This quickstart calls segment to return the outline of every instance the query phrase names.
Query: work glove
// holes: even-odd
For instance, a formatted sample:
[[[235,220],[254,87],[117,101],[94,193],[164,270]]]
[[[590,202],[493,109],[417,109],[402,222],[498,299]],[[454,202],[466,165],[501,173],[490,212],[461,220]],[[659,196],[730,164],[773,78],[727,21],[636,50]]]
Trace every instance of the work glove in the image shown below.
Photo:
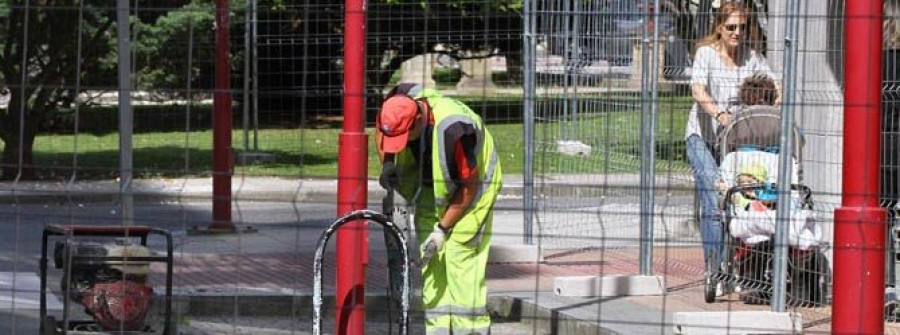
[[[390,190],[395,189],[399,186],[399,170],[396,165],[392,162],[385,162],[382,167],[382,171],[379,179],[379,183],[382,187],[382,188]]]
[[[422,247],[420,264],[424,266],[433,257],[441,251],[446,238],[449,233],[449,230],[445,231],[439,224],[436,224],[432,232],[430,233]]]

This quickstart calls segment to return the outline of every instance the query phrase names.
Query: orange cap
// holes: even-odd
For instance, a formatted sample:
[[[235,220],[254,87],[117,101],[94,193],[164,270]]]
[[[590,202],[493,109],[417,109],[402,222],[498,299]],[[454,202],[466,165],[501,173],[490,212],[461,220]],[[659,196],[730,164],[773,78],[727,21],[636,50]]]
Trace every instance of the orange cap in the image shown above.
[[[404,96],[395,96],[386,100],[382,105],[378,118],[378,124],[379,130],[384,136],[381,142],[381,151],[385,153],[397,153],[401,151],[406,147],[409,136],[409,131],[412,127],[418,112],[418,107],[416,102],[411,98]]]

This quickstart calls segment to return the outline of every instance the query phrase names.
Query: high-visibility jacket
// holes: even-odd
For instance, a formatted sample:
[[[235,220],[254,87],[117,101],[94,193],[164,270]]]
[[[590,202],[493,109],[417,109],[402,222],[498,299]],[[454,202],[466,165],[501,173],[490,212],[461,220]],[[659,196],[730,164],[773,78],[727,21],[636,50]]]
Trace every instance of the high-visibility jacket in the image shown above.
[[[427,159],[431,159],[431,175],[432,185],[428,185],[433,191],[433,196],[420,194],[417,206],[433,206],[433,210],[438,218],[442,217],[455,193],[458,184],[452,179],[450,170],[456,167],[449,166],[446,157],[453,154],[444,151],[454,146],[443,145],[445,130],[455,123],[460,122],[473,126],[476,130],[476,142],[475,155],[478,180],[480,180],[473,204],[464,217],[459,220],[453,228],[451,238],[459,242],[466,243],[479,236],[487,213],[491,210],[502,185],[502,172],[492,136],[485,128],[481,117],[460,101],[444,97],[435,90],[424,89],[414,96],[415,99],[426,98],[430,107],[434,126],[431,135],[431,156]],[[417,158],[412,155],[419,155],[411,150],[404,150],[397,156],[397,163],[401,176],[401,182],[398,192],[408,200],[412,200],[419,185]],[[433,204],[421,203],[433,199]]]

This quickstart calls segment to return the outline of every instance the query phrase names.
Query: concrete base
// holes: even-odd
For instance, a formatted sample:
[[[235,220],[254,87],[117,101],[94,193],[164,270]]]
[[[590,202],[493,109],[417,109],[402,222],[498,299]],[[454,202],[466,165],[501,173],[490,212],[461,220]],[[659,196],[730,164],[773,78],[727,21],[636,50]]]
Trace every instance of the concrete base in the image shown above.
[[[659,276],[620,276],[584,276],[558,277],[554,279],[554,292],[559,296],[582,297],[603,297],[626,296],[661,295],[665,292],[665,281],[663,277]]]
[[[540,261],[540,255],[539,248],[534,245],[500,245],[492,244],[490,248],[489,257],[489,262],[494,263],[535,263]]]
[[[674,313],[673,317],[674,333],[687,335],[710,334],[799,334],[803,331],[801,314],[795,313],[779,313],[763,311],[743,311],[741,312],[684,312]]]
[[[421,85],[426,88],[436,88],[436,83],[433,78],[435,64],[437,58],[437,54],[419,54],[403,62],[401,66],[401,83],[416,83]]]
[[[460,62],[463,74],[464,74],[456,86],[456,93],[462,95],[482,95],[489,96],[494,95],[496,91],[496,87],[491,78],[491,65],[488,59],[484,58],[473,58],[471,59],[465,59]]]
[[[243,226],[225,227],[201,226],[198,225],[191,228],[186,231],[187,235],[191,236],[208,235],[228,235],[235,234],[258,233],[258,229],[252,226]]]

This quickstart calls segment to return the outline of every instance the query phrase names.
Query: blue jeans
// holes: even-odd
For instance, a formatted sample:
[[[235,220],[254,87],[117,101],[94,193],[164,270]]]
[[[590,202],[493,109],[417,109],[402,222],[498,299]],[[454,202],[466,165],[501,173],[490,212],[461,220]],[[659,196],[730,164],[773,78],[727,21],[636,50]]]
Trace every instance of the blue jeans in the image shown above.
[[[704,261],[708,261],[713,254],[715,265],[721,264],[724,255],[723,244],[724,239],[721,218],[721,213],[717,206],[718,198],[718,193],[715,187],[715,183],[718,178],[718,168],[713,156],[705,142],[697,135],[690,135],[686,141],[687,155],[691,165],[696,184],[696,193],[700,200],[700,230],[704,254]]]

